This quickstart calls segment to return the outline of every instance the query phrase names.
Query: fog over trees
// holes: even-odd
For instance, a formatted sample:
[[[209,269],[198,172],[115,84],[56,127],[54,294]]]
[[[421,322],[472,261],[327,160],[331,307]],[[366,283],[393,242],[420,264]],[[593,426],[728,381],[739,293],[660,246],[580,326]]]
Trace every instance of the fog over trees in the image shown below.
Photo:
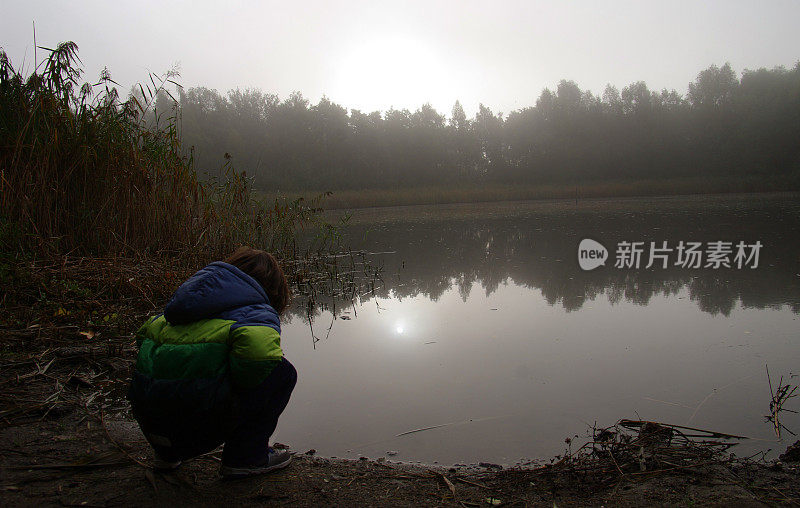
[[[228,153],[235,168],[254,178],[256,187],[266,191],[327,190],[492,183],[523,184],[565,184],[696,176],[713,178],[742,176],[800,181],[800,62],[792,68],[745,70],[740,78],[730,65],[712,66],[700,72],[684,94],[674,90],[653,91],[641,80],[619,89],[610,85],[599,96],[579,88],[573,81],[562,80],[554,90],[544,89],[532,106],[504,114],[480,105],[477,114],[469,119],[458,101],[447,115],[426,104],[415,111],[390,109],[386,112],[350,110],[324,97],[314,105],[297,92],[286,98],[256,90],[234,90],[225,95],[203,87],[182,90],[178,98],[184,146],[192,146],[197,169],[213,173],[223,166]],[[164,114],[170,108],[164,99],[156,109]]]

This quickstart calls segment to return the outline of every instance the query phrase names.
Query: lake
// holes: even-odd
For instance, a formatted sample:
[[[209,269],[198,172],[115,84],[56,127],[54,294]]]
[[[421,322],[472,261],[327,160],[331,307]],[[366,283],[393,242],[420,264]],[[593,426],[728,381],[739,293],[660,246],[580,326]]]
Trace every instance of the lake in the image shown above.
[[[751,437],[733,449],[739,455],[783,449],[796,439],[784,430],[784,442],[778,442],[772,424],[765,421],[771,397],[766,371],[768,365],[774,390],[780,379],[795,386],[800,380],[800,322],[800,202],[797,195],[782,194],[504,203],[404,207],[357,210],[342,233],[344,244],[365,254],[340,256],[336,270],[352,273],[355,280],[334,297],[317,294],[312,302],[300,296],[283,324],[282,346],[299,371],[299,382],[274,438],[301,452],[313,448],[324,456],[386,458],[439,464],[486,462],[513,464],[524,458],[549,458],[568,449],[564,438],[585,437],[593,425],[608,426],[623,418],[653,420]],[[730,242],[729,268],[676,266],[678,243],[701,242],[705,265],[713,242]],[[606,265],[586,272],[578,265],[578,244],[589,237],[609,249]],[[644,242],[641,266],[614,266],[620,242]],[[746,248],[760,242],[757,268],[752,257],[739,269],[735,257],[740,240]],[[666,269],[659,258],[647,269],[650,241],[661,247],[666,240]],[[799,415],[783,412],[780,421],[792,432],[800,432]],[[794,398],[784,407],[800,409]]]

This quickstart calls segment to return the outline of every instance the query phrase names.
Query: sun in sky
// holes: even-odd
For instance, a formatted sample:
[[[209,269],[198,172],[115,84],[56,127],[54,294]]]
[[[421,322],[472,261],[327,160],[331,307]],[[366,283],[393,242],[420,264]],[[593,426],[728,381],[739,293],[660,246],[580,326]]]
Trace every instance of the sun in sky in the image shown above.
[[[428,101],[441,113],[446,113],[457,98],[457,76],[449,69],[450,63],[441,55],[436,46],[421,39],[396,35],[387,35],[363,39],[347,48],[336,70],[330,95],[334,101],[365,112],[376,110],[384,111],[392,107],[396,109],[408,108],[413,111]]]

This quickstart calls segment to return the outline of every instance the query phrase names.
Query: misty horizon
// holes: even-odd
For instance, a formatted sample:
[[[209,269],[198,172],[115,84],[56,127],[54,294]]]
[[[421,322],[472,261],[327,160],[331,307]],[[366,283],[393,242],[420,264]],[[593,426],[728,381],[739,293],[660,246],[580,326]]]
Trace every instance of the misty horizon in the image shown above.
[[[94,80],[106,66],[123,91],[146,79],[149,72],[163,72],[178,65],[184,88],[204,86],[214,90],[260,89],[285,97],[298,90],[315,103],[324,96],[336,103],[365,112],[416,108],[428,102],[438,111],[449,111],[457,99],[471,116],[481,103],[495,111],[509,112],[533,104],[538,93],[564,79],[574,81],[580,88],[600,95],[608,82],[620,87],[641,80],[654,89],[682,90],[700,69],[729,62],[737,70],[793,66],[797,62],[800,37],[792,22],[800,16],[800,3],[775,2],[766,7],[744,2],[671,3],[669,7],[638,2],[560,3],[505,2],[490,6],[473,2],[408,2],[398,5],[369,2],[313,2],[297,7],[275,2],[220,5],[199,2],[187,7],[178,3],[98,4],[86,1],[70,5],[10,1],[4,10],[2,45],[16,69],[32,69],[34,24],[38,46],[54,47],[59,41],[72,40],[78,44],[87,78]]]
[[[458,103],[470,117],[474,117],[480,110],[480,106],[485,106],[501,117],[536,106],[538,99],[542,93],[555,92],[560,85],[567,83],[580,88],[576,81],[567,77],[561,78],[554,85],[543,87],[538,94],[533,95],[530,103],[522,104],[511,110],[492,109],[490,100],[480,100],[476,103],[467,103],[456,97],[450,106],[442,109],[427,101],[411,107],[395,107],[391,104],[386,108],[372,110],[349,107],[344,103],[334,100],[324,91],[317,101],[313,101],[303,90],[292,90],[283,97],[279,94],[263,88],[238,86],[224,90],[199,84],[189,87],[182,85],[180,71],[176,67],[161,73],[154,72],[152,76],[158,76],[176,83],[172,86],[166,81],[163,88],[177,98],[181,91],[196,90],[209,90],[224,96],[239,93],[258,92],[268,96],[273,96],[279,100],[299,95],[310,103],[323,103],[327,101],[333,104],[344,107],[348,114],[353,111],[366,114],[380,113],[383,118],[386,113],[393,111],[419,111],[425,106],[429,106],[446,118],[453,118],[447,115]],[[618,92],[626,87],[645,83],[650,91],[665,94],[677,94],[684,100],[689,93],[692,80],[683,89],[671,88],[650,88],[646,80],[636,80],[625,84],[607,82],[602,91],[581,88],[582,92],[597,98],[601,98],[612,89]],[[764,71],[773,72],[784,72],[800,68],[800,55],[790,66],[780,64],[770,67],[763,65],[753,68],[746,68],[739,71],[733,69],[736,78],[740,79],[747,74]],[[95,79],[87,79],[87,83],[97,86],[106,76],[124,92],[125,88],[116,80],[112,69],[104,67]],[[141,80],[127,87],[128,96],[139,94],[140,84],[147,84],[148,76],[143,76]],[[732,67],[730,61],[726,61],[721,64],[714,62],[698,70],[692,79],[696,78],[704,69],[715,68]],[[42,55],[39,59],[40,64],[45,60],[50,48],[39,45],[38,52]],[[81,78],[85,80],[90,77],[81,67],[82,73]],[[15,62],[5,53],[13,67]],[[20,69],[23,73],[28,69]],[[0,51],[5,51],[2,45]]]
[[[240,93],[257,92],[274,97],[280,101],[295,96],[301,97],[311,104],[316,104],[328,102],[344,108],[348,113],[355,112],[366,114],[380,113],[382,117],[392,111],[406,111],[411,113],[420,111],[424,107],[429,106],[447,119],[452,119],[452,108],[459,104],[470,117],[474,117],[479,111],[480,106],[485,106],[499,116],[507,116],[512,113],[518,112],[534,107],[543,93],[555,93],[559,85],[565,83],[578,86],[574,80],[567,78],[560,79],[554,86],[547,86],[541,89],[529,103],[508,111],[496,110],[488,105],[490,101],[480,101],[474,104],[467,104],[458,98],[448,107],[444,109],[439,109],[429,102],[425,102],[413,107],[396,108],[391,105],[384,109],[366,110],[350,107],[346,104],[335,101],[324,92],[318,101],[313,101],[301,90],[295,90],[284,96],[262,88],[248,87],[239,87],[231,88],[225,91],[200,85],[188,88],[182,85],[178,75],[174,79],[179,85],[172,93],[178,93],[182,90],[209,90],[224,96]],[[650,88],[648,83],[642,79],[623,85],[609,82],[600,92],[590,89],[581,89],[581,93],[590,94],[595,98],[600,99],[612,89],[619,93],[625,88],[643,83],[648,86],[650,92],[669,94],[677,93],[681,99],[686,99],[690,91],[691,82],[687,83],[683,90],[662,88]],[[733,69],[737,79],[741,80],[746,74],[766,71],[776,73],[791,71],[800,67],[800,56],[797,61],[790,66],[779,65],[769,68],[765,66],[737,71]],[[702,69],[698,69],[698,74],[708,68],[718,68],[730,67],[730,62],[726,61],[722,64],[712,63]],[[132,85],[127,93],[135,95],[139,92],[138,85]]]

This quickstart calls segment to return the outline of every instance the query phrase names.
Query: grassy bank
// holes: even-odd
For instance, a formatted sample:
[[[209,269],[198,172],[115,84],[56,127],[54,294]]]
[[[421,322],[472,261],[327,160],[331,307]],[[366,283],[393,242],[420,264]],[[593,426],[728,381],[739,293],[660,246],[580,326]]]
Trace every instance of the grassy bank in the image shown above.
[[[499,184],[414,187],[391,189],[334,190],[325,200],[325,209],[351,209],[372,207],[435,204],[551,199],[576,199],[607,197],[663,196],[676,195],[763,192],[800,190],[800,181],[788,178],[764,178],[748,177],[728,178],[688,177],[663,180],[613,181],[603,181],[575,184],[547,184],[539,185],[523,184],[517,185]],[[319,195],[321,190],[306,191],[272,192],[260,191],[255,193],[259,198],[268,202],[278,198],[292,200],[300,197],[307,198]]]

